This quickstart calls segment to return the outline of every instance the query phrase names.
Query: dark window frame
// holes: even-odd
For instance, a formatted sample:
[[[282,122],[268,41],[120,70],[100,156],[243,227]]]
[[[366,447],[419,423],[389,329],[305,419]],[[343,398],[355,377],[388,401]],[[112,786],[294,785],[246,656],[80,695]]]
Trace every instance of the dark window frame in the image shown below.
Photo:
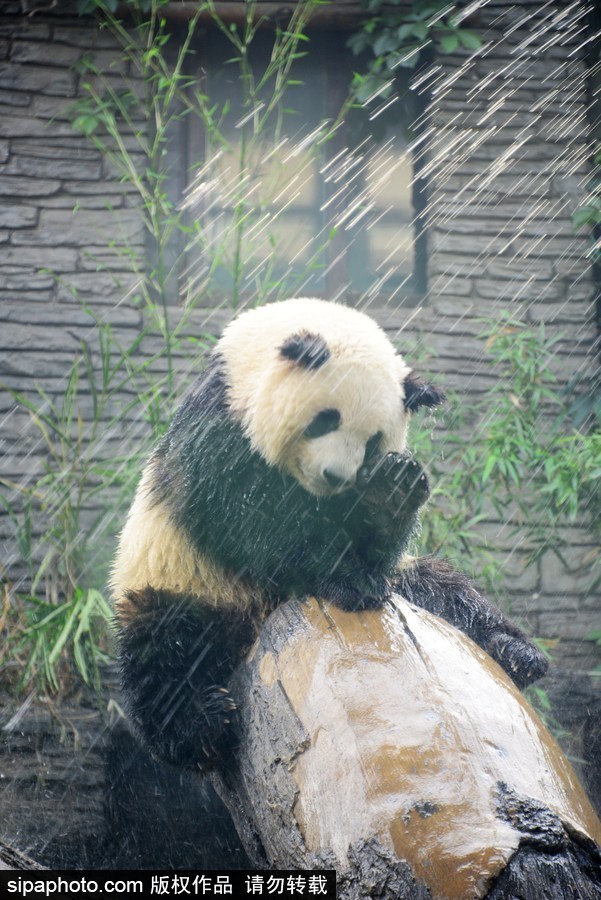
[[[413,264],[410,285],[393,295],[393,305],[417,306],[421,303],[428,290],[427,179],[422,173],[427,161],[427,149],[419,139],[424,128],[429,101],[426,94],[416,94],[420,107],[415,119],[417,126],[414,142],[420,144],[420,152],[412,154]],[[202,122],[197,117],[188,116],[175,123],[173,139],[179,147],[181,162],[167,179],[167,190],[173,198],[181,198],[189,184],[188,173],[192,165],[199,161],[191,149],[204,141]],[[344,46],[350,30],[359,23],[361,16],[355,4],[344,4],[345,10],[339,9],[337,15],[328,15],[324,6],[322,16],[316,16],[306,30],[309,37],[314,31],[326,32],[338,50]],[[328,297],[339,296],[341,291],[349,282],[347,253],[348,245],[340,231],[334,238],[331,245],[332,263],[327,269],[323,294]],[[332,109],[338,109],[348,94],[348,75],[338,63],[334,51],[326,62],[325,76],[328,86],[328,96]],[[240,24],[245,20],[244,3],[219,4],[229,8],[229,16],[224,9],[222,15],[225,21]],[[174,6],[175,15],[169,16],[170,6],[167,7],[168,17],[174,19],[174,30],[178,31],[177,20],[189,18],[191,12],[179,8],[195,4],[178,4]],[[180,235],[170,254],[172,262],[184,257],[183,240]],[[343,130],[331,141],[332,157],[345,143]],[[287,10],[274,3],[257,3],[258,15],[263,15],[260,9],[269,7],[270,13],[274,15],[272,8],[278,6],[278,11],[285,16]],[[264,19],[261,26],[267,29],[273,24],[273,19]],[[214,25],[205,31],[204,41],[210,40]],[[377,299],[384,304],[391,299],[383,292]],[[172,294],[174,300],[179,294],[174,283]],[[202,46],[202,37],[197,44],[197,54]]]

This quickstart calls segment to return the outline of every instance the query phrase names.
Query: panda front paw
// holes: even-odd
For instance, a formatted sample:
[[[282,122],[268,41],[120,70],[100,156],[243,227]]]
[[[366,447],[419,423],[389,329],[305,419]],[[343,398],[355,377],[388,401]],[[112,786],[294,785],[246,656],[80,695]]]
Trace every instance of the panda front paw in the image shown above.
[[[327,579],[320,585],[319,596],[332,602],[341,609],[354,612],[364,610],[381,608],[391,594],[391,588],[389,580],[383,576],[375,576],[365,574],[341,579]]]
[[[489,654],[505,671],[520,689],[522,689],[545,675],[548,670],[548,660],[540,650],[527,639],[504,632],[496,631],[486,642],[486,649]]]
[[[388,516],[396,520],[414,514],[426,500],[429,494],[429,485],[427,476],[421,465],[409,454],[402,454],[390,452],[371,461],[360,469],[357,479],[357,486],[364,502],[378,517]]]

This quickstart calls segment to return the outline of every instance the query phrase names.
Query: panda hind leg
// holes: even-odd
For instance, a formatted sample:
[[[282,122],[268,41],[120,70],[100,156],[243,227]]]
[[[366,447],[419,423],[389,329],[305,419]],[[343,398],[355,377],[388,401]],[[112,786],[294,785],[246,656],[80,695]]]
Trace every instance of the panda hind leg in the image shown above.
[[[405,565],[395,574],[392,587],[408,600],[444,619],[465,633],[488,653],[506,672],[519,687],[523,688],[546,674],[549,662],[544,655],[521,630],[511,623],[496,606],[479,594],[469,579],[457,572],[445,560],[430,556],[416,559]]]
[[[253,642],[254,632],[251,621],[243,616],[188,596],[148,587],[142,590],[127,592],[128,614],[118,622],[120,670],[126,708],[135,731],[152,755],[162,761],[185,768],[209,770],[227,753],[232,741],[232,723],[235,716],[235,704],[225,685],[247,646]]]

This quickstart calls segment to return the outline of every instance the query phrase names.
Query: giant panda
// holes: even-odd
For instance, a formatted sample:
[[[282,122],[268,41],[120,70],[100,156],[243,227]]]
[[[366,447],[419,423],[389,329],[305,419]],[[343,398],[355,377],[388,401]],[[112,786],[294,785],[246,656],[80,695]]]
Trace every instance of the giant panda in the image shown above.
[[[208,770],[218,761],[236,708],[226,686],[233,670],[254,641],[267,614],[288,598],[315,595],[348,611],[382,606],[393,590],[461,628],[495,658],[521,687],[545,672],[546,660],[532,643],[444,561],[433,558],[411,559],[407,555],[408,544],[429,491],[427,474],[406,449],[410,415],[421,408],[432,408],[443,402],[443,392],[422,380],[396,351],[382,329],[366,314],[333,302],[301,297],[245,311],[224,330],[207,368],[190,391],[146,465],[121,537],[112,575],[123,687],[130,720],[154,756],[179,766]]]

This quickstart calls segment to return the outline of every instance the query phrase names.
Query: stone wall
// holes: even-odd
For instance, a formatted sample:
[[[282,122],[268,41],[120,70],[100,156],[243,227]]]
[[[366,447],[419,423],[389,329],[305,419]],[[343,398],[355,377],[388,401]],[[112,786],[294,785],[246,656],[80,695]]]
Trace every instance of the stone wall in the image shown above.
[[[482,329],[481,317],[494,318],[504,311],[534,324],[544,322],[548,334],[558,337],[553,367],[561,383],[591,372],[596,363],[595,297],[590,260],[590,238],[583,230],[576,234],[570,214],[587,194],[591,149],[588,142],[586,69],[582,54],[587,7],[584,3],[568,14],[562,4],[495,2],[477,12],[477,26],[484,40],[481,50],[472,56],[456,54],[442,60],[432,79],[430,186],[430,307],[420,327],[433,330],[440,365],[447,371],[445,381],[472,395],[487,390],[496,376],[478,334]],[[567,667],[585,668],[596,660],[593,646],[581,640],[599,624],[600,590],[591,591],[591,578],[585,563],[595,552],[595,540],[586,527],[565,527],[565,566],[551,550],[524,571],[520,539],[511,535],[512,523],[496,522],[493,517],[483,527],[492,545],[502,548],[513,613],[524,617],[539,636],[562,636],[556,655]]]
[[[92,310],[98,323],[111,322],[117,339],[128,345],[141,329],[141,315],[130,302],[115,309],[115,299],[125,295],[134,280],[131,261],[118,252],[118,237],[121,229],[142,256],[145,245],[141,219],[131,193],[87,138],[76,134],[71,124],[71,106],[82,93],[77,63],[86,53],[104,68],[115,67],[115,78],[119,77],[120,55],[111,36],[85,21],[65,14],[20,16],[20,3],[7,3],[0,21],[0,194],[3,198],[0,213],[0,342],[2,390],[0,394],[2,477],[20,486],[7,496],[17,508],[22,497],[21,487],[42,471],[47,448],[27,409],[16,404],[6,388],[18,390],[40,402],[37,385],[46,391],[50,402],[59,402],[65,389],[71,365],[85,340],[96,353],[97,329],[85,306]],[[0,542],[3,567],[17,585],[26,572],[14,539],[14,526],[5,515],[0,520]],[[90,418],[91,398],[82,385],[79,390],[83,417]],[[46,550],[36,543],[34,534],[34,553],[39,559]],[[119,435],[106,434],[106,450]]]
[[[428,118],[429,245],[429,292],[419,310],[381,306],[376,315],[401,346],[421,336],[436,354],[431,363],[444,385],[464,393],[466,404],[487,390],[496,379],[481,338],[482,320],[507,310],[559,334],[556,370],[563,380],[587,371],[594,363],[595,321],[587,235],[573,231],[570,213],[582,198],[590,171],[583,38],[585,3],[566,18],[563,4],[524,0],[519,3],[492,0],[477,12],[473,27],[482,31],[485,43],[474,56],[458,53],[437,60],[424,84],[433,95]],[[40,383],[52,399],[63,393],[69,367],[82,339],[96,347],[97,330],[82,304],[93,310],[98,322],[110,322],[124,347],[142,330],[142,315],[136,305],[132,261],[118,252],[119,233],[126,233],[142,264],[145,234],[134,194],[85,137],[74,134],[69,109],[82,91],[76,62],[87,53],[115,78],[136,76],[123,70],[111,35],[59,10],[22,16],[20,2],[7,2],[0,25],[0,326],[1,379],[4,386],[32,395]],[[596,548],[586,524],[566,526],[566,567],[550,551],[524,572],[519,545],[508,523],[496,521],[493,512],[481,528],[502,555],[512,608],[539,636],[561,638],[557,652],[559,672],[583,672],[596,661],[592,645],[582,639],[598,624],[599,596],[590,592],[583,562]],[[28,412],[5,391],[0,396],[2,478],[17,485],[27,484],[43,465],[45,448]],[[0,548],[3,566],[17,584],[25,575],[10,517],[0,517]],[[133,414],[126,424],[113,424],[104,438],[107,457],[121,445],[125,430],[133,444],[147,428],[141,416]],[[218,332],[228,313],[200,310],[194,327]],[[82,415],[89,418],[91,398],[81,386]],[[150,357],[160,344],[150,339],[140,349]],[[20,494],[18,487],[10,497],[16,503]]]

